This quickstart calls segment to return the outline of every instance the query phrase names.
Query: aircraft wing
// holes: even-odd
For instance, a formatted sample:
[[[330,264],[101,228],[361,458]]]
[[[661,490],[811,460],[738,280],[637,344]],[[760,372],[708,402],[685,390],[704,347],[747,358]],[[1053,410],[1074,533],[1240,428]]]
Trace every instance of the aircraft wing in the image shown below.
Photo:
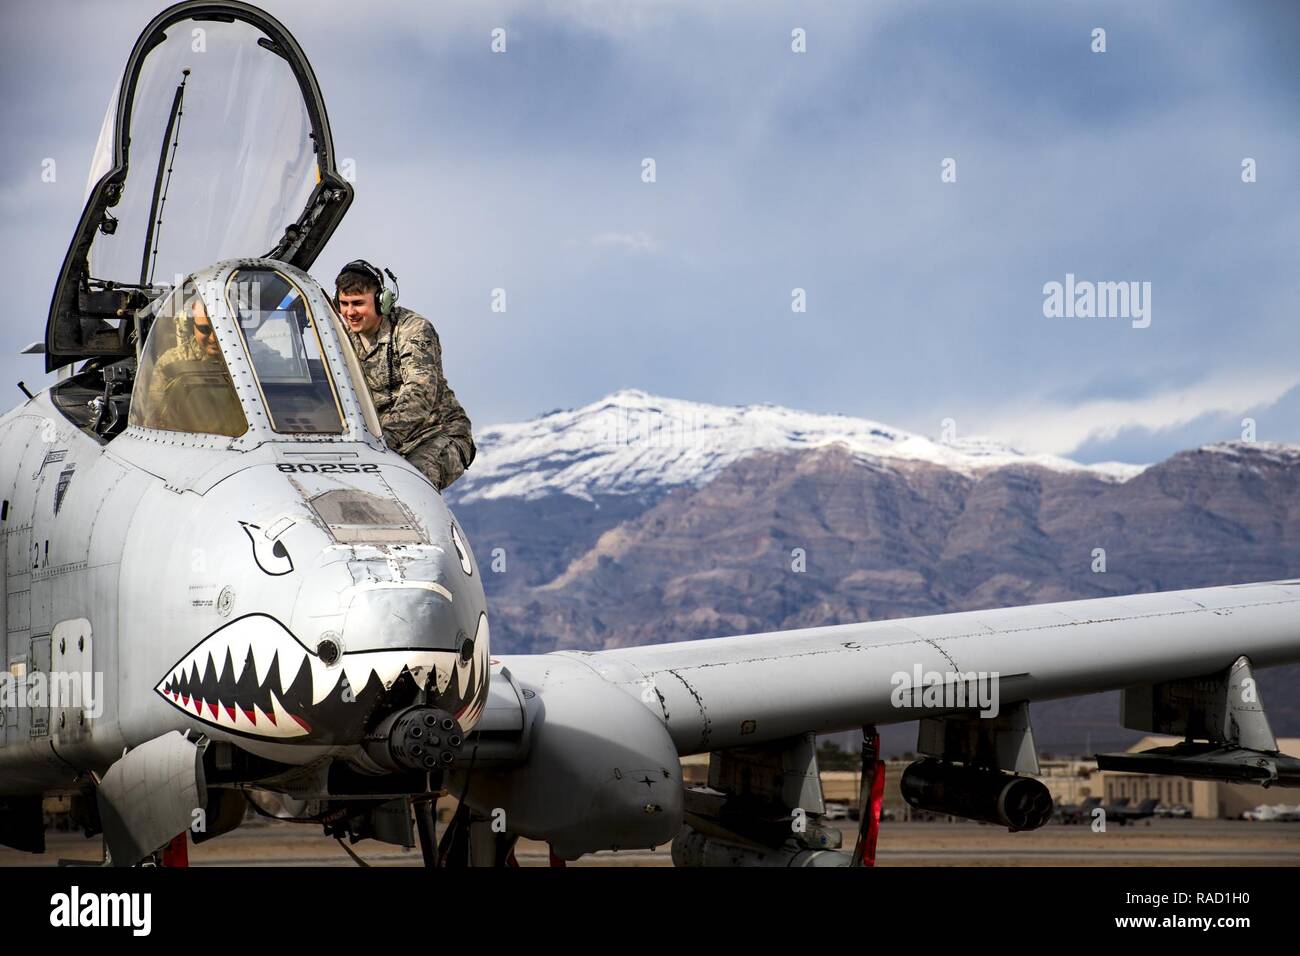
[[[933,707],[900,706],[899,675],[996,674],[1001,710],[1026,702],[1161,684],[1208,675],[1225,675],[1243,655],[1256,667],[1300,661],[1300,580],[1165,592],[813,628],[611,650],[581,655],[584,661],[615,683],[641,682],[643,700],[658,707],[680,755],[755,745],[812,732],[827,733],[936,715]]]
[[[1029,712],[1034,701],[1122,689],[1121,721],[1126,727],[1181,737],[1184,743],[1133,754],[1098,754],[1099,769],[1300,787],[1300,759],[1279,753],[1254,684],[1252,668],[1300,661],[1300,581],[1280,581],[881,621],[599,651],[502,656],[475,752],[483,770],[463,779],[467,803],[486,817],[501,809],[520,833],[547,841],[562,860],[600,849],[658,846],[671,840],[676,865],[841,865],[850,859],[874,860],[875,814],[882,809],[884,770],[872,726],[918,719],[917,759],[898,778],[903,797],[912,808],[1030,831],[1053,817],[1053,797],[1042,782]],[[851,857],[839,851],[840,831],[821,822],[825,812],[814,733],[864,731],[859,845]],[[707,786],[686,783],[679,757],[709,753]],[[996,690],[996,696],[946,697],[961,686]],[[1094,812],[1087,803],[1071,819]]]

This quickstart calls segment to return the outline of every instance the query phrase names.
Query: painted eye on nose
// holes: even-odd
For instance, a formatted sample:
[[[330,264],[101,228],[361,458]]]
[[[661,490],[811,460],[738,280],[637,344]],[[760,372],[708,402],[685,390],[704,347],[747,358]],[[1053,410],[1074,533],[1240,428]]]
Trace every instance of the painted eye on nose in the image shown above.
[[[239,521],[252,546],[254,561],[263,572],[272,576],[280,576],[291,572],[294,568],[293,562],[284,544],[280,540],[270,541],[265,537],[260,526],[246,522]]]
[[[451,537],[459,558],[460,566],[465,574],[472,576],[472,568],[468,556],[468,552],[462,540],[457,527],[454,523],[451,526]]]

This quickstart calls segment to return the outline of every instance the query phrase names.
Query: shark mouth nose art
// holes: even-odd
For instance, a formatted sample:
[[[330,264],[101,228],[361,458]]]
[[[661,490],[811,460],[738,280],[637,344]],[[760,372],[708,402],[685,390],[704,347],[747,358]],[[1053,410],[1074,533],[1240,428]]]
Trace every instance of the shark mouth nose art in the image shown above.
[[[318,737],[357,723],[400,678],[407,674],[418,688],[427,684],[444,708],[475,720],[481,711],[480,690],[486,690],[486,657],[477,647],[454,650],[382,649],[339,653],[337,640],[323,640],[319,653],[310,651],[276,619],[264,614],[253,614],[234,620],[211,634],[173,665],[154,690],[186,714],[223,729],[250,736],[277,739]],[[487,645],[486,615],[481,615],[474,644]]]

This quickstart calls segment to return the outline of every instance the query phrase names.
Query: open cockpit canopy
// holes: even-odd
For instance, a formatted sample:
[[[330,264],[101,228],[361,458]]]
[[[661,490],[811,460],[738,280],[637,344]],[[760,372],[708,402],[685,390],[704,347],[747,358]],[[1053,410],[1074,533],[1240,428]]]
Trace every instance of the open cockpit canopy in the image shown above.
[[[352,187],[337,173],[327,116],[316,80],[301,48],[283,26],[261,10],[244,3],[195,1],[174,5],[153,20],[138,39],[109,108],[92,164],[86,204],[55,288],[46,333],[46,371],[80,358],[130,356],[133,313],[196,269],[228,258],[253,257],[276,259],[307,270],[336,227],[352,199]]]

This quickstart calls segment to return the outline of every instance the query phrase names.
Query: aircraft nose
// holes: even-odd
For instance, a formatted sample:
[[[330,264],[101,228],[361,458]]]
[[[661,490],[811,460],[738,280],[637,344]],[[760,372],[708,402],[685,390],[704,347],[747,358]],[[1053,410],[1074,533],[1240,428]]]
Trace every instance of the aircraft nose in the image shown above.
[[[341,636],[345,647],[354,651],[367,650],[458,651],[467,635],[457,613],[457,595],[446,585],[437,580],[401,581],[369,581],[351,585],[341,598],[344,608]]]
[[[309,570],[296,602],[292,626],[308,648],[317,724],[326,719],[340,727],[359,711],[369,715],[384,714],[419,701],[454,717],[466,733],[476,722],[485,702],[489,667],[489,633],[484,597],[477,576],[463,570],[468,558],[448,539],[441,545],[384,546],[356,545],[326,549],[317,567]],[[355,702],[364,705],[361,709],[342,706]]]
[[[214,725],[256,737],[330,744],[354,744],[366,739],[376,720],[417,708],[455,721],[454,733],[461,737],[474,728],[486,703],[490,655],[487,615],[481,604],[465,608],[474,615],[466,628],[456,606],[456,597],[423,583],[365,587],[352,594],[339,623],[314,638],[302,623],[290,627],[271,614],[247,613],[215,631],[178,662],[157,686],[158,692],[184,710]],[[405,725],[388,728],[408,744],[424,744]]]
[[[383,485],[359,472],[345,484],[333,474],[295,472],[290,484],[280,469],[246,468],[222,484],[207,504],[212,523],[208,538],[229,542],[230,563],[243,577],[233,578],[234,612],[217,610],[218,626],[186,649],[157,685],[157,693],[195,718],[247,736],[353,746],[372,732],[377,722],[418,703],[455,718],[464,733],[472,728],[485,705],[489,666],[488,627],[482,583],[467,544],[442,500],[422,481],[404,483],[400,470]],[[283,500],[274,496],[277,478],[286,485]]]

